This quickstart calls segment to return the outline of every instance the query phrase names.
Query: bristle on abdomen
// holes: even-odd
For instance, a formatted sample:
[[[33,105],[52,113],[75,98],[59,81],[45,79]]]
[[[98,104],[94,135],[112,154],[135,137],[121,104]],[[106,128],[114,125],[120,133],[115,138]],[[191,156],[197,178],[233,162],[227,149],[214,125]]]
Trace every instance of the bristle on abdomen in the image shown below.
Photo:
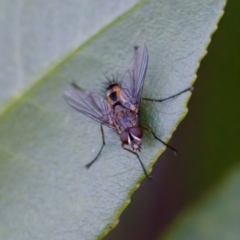
[[[112,80],[113,81],[109,82],[106,88],[107,91],[112,89],[117,86],[120,87],[118,83],[116,81]]]

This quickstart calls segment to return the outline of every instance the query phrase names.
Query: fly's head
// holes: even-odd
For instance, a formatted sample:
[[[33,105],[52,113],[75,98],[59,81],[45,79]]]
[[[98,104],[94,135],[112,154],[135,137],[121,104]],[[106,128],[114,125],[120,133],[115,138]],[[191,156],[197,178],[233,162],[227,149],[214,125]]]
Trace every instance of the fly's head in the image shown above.
[[[141,145],[142,135],[142,130],[138,127],[131,127],[123,132],[120,136],[120,138],[123,144],[127,144],[131,146],[134,149],[132,150],[136,150],[140,151],[141,149]]]

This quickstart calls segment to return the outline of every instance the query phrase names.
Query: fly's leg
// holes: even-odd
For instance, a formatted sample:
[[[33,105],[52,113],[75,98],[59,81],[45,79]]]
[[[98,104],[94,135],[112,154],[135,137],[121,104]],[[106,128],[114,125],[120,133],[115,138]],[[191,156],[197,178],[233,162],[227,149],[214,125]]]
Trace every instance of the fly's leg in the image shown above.
[[[98,158],[101,153],[103,148],[105,144],[104,132],[103,129],[102,124],[101,126],[102,140],[102,145],[100,150],[97,155],[91,162],[84,166],[87,168],[89,168]]]
[[[186,89],[182,91],[181,91],[178,93],[173,95],[166,98],[160,99],[141,98],[142,100],[154,102],[163,102],[170,99],[180,95],[184,93],[189,91],[193,91],[194,89],[194,87],[190,87]],[[156,136],[156,135],[152,130],[152,129],[146,126],[142,125],[140,125],[140,127],[141,129],[146,130],[150,132],[151,132],[155,139],[156,139],[169,148],[174,151],[175,155],[177,155],[177,150],[166,143]]]
[[[152,130],[152,129],[146,126],[142,125],[138,126],[143,130],[147,130],[147,131],[151,132],[155,139],[156,139],[166,146],[172,150],[173,150],[174,154],[177,155],[177,150],[166,143],[156,136],[156,135]]]
[[[127,151],[137,156],[138,159],[144,172],[144,173],[148,179],[152,179],[153,178],[149,175],[148,174],[139,156],[137,153],[131,150],[124,147],[124,143],[122,143],[122,148]]]
[[[181,94],[189,91],[193,91],[194,89],[194,87],[190,87],[178,93],[173,95],[166,98],[160,99],[155,99],[145,98],[141,98],[142,100],[154,102],[162,102],[175,97],[181,95]]]
[[[85,165],[86,168],[90,168],[92,164],[96,161],[101,153],[103,148],[105,144],[105,140],[104,133],[102,125],[101,126],[102,141],[102,145],[96,157],[89,163]],[[83,90],[75,83],[73,82],[71,83],[72,87],[73,87],[78,90]]]
[[[76,83],[72,82],[71,85],[73,87],[78,90],[82,90]]]

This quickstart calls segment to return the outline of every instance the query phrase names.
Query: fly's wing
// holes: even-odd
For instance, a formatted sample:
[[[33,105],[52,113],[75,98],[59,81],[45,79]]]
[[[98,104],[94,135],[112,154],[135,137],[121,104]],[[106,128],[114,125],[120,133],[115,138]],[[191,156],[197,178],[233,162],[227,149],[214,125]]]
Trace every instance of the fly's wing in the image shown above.
[[[131,61],[128,69],[124,76],[122,83],[122,97],[127,101],[124,105],[126,108],[127,102],[133,104],[137,109],[140,102],[143,86],[148,63],[148,53],[147,48],[144,44],[143,46],[137,46],[134,48],[135,52],[132,60]]]
[[[112,126],[110,126],[109,116],[110,112],[110,107],[107,101],[105,100],[101,97],[95,94],[79,89],[69,89],[64,92],[64,96],[65,96],[67,102],[74,108],[85,115],[100,123],[112,128]]]

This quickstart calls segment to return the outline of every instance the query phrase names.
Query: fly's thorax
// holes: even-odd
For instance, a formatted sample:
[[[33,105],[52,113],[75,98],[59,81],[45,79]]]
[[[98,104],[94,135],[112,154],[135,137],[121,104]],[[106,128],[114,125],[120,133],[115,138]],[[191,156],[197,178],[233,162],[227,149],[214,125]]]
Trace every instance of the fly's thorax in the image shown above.
[[[140,152],[141,145],[142,135],[142,130],[138,127],[133,127],[124,131],[120,136],[121,141],[125,144],[129,145],[135,150],[139,150]]]
[[[114,108],[114,114],[113,118],[114,124],[119,134],[121,134],[127,129],[128,129],[139,126],[138,125],[138,115],[131,111],[132,110],[127,109],[120,104],[117,104]]]
[[[121,89],[119,85],[115,82],[110,82],[107,88],[107,100],[110,105],[114,105],[116,103],[120,101],[120,91]]]

